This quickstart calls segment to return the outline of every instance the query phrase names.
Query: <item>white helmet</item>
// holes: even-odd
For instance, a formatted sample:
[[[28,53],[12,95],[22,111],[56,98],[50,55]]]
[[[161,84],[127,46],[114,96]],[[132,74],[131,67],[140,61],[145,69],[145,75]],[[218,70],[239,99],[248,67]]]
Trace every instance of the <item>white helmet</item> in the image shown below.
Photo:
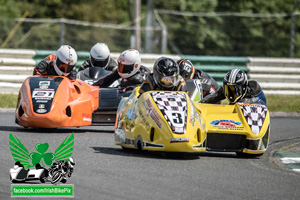
[[[91,49],[90,54],[90,58],[91,64],[92,66],[105,67],[107,66],[109,61],[110,55],[110,51],[107,45],[103,43],[96,43]]]
[[[132,76],[138,72],[141,66],[141,60],[140,55],[138,51],[133,49],[129,49],[131,50],[126,50],[121,53],[118,59],[118,71],[119,75],[123,78],[128,78]]]
[[[71,167],[75,166],[75,162],[73,158],[71,156],[68,161],[69,166],[73,166]]]
[[[67,45],[63,45],[57,50],[54,62],[54,68],[56,72],[59,76],[68,76],[75,66],[77,62],[77,54],[76,52],[71,46]]]

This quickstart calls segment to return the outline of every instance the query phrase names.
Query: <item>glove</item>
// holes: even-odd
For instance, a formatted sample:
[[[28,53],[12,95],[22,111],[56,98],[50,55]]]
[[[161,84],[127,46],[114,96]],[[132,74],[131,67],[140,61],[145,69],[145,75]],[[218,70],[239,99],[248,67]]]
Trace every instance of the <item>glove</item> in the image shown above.
[[[34,70],[33,75],[47,75],[47,70],[49,65],[50,67],[51,63],[51,60],[48,59],[44,59],[40,61],[37,65]]]
[[[75,80],[76,78],[76,69],[74,68],[70,73],[68,76],[69,79],[71,80]]]

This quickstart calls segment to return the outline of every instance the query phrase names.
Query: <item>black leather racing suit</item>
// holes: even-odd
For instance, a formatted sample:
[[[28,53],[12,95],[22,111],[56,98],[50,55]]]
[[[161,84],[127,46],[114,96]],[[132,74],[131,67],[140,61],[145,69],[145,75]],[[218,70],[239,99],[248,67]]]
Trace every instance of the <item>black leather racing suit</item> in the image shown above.
[[[116,61],[114,60],[110,57],[108,62],[107,66],[103,67],[105,70],[112,71],[118,66]],[[79,68],[78,71],[80,71],[90,67],[94,67],[91,63],[90,59],[89,59],[85,61],[84,62]],[[100,65],[99,67],[101,67]]]
[[[241,99],[238,100],[238,102],[252,103],[257,104],[267,105],[267,103],[265,95],[260,86],[255,80],[250,80],[249,82],[248,80],[247,90],[245,96]],[[224,94],[223,88],[222,88],[212,95],[202,99],[201,102],[202,103],[216,103],[226,98]]]
[[[120,83],[118,87],[120,90],[124,90],[124,89],[128,90],[129,88],[132,89],[142,84],[143,82],[151,72],[149,69],[142,65],[137,73],[130,77],[129,78],[121,79]],[[119,74],[117,69],[116,69],[109,74],[104,77],[93,84],[94,85],[102,87],[107,87],[113,83],[115,81],[121,78]]]
[[[203,96],[203,98],[209,95],[211,95],[213,94],[220,89],[220,87],[216,81],[209,75],[205,72],[201,70],[195,70],[195,74],[193,79],[199,79],[202,84]]]

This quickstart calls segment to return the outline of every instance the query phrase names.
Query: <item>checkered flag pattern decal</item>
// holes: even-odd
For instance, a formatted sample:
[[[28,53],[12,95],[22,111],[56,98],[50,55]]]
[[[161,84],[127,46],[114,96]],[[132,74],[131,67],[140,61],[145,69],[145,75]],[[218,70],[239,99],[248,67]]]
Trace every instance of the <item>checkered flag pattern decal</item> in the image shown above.
[[[168,123],[174,134],[184,134],[186,129],[187,113],[187,102],[186,98],[185,93],[167,92],[152,92],[151,94],[154,101],[160,110],[162,114]]]
[[[265,120],[267,111],[267,107],[263,105],[257,105],[243,104],[239,104],[245,118],[251,129],[254,134],[258,135]]]

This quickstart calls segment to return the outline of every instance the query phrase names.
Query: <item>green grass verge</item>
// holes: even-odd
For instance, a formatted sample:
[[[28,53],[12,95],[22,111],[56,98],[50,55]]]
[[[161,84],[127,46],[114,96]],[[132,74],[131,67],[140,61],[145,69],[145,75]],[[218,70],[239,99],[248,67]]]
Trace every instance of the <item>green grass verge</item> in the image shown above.
[[[287,96],[281,95],[283,96],[275,95],[267,95],[267,99],[268,109],[272,112],[280,112],[278,111],[287,112],[300,112],[300,96]],[[17,101],[18,95],[10,94],[0,94],[0,108],[15,108]]]
[[[275,95],[267,95],[267,101],[268,109],[272,112],[277,112],[281,111],[286,112],[300,112],[300,96],[294,95],[289,96],[281,95],[283,96]]]
[[[18,97],[18,95],[14,94],[0,94],[0,108],[15,108],[16,106],[17,101]]]

